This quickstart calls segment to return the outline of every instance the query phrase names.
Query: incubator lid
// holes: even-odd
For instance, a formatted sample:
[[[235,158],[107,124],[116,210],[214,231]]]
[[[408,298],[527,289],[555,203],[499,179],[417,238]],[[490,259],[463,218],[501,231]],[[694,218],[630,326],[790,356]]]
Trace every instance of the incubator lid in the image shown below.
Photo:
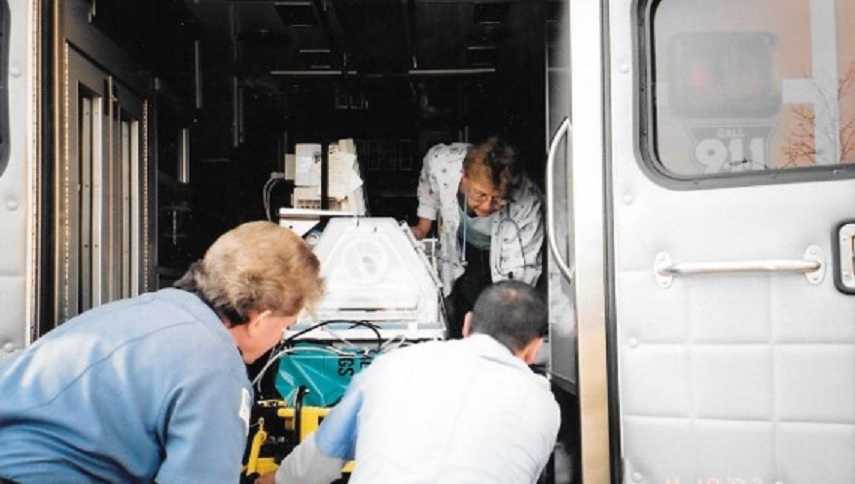
[[[325,295],[313,311],[304,313],[298,324],[291,328],[292,333],[323,321],[343,321],[335,325],[337,334],[344,329],[352,334],[374,337],[373,332],[361,327],[352,328],[346,322],[366,321],[377,326],[383,332],[404,335],[409,338],[441,337],[445,326],[441,316],[439,300],[441,293],[435,271],[406,226],[400,226],[393,218],[368,218],[331,218],[313,250],[321,262],[321,273],[325,282]],[[310,337],[321,337],[322,331]]]

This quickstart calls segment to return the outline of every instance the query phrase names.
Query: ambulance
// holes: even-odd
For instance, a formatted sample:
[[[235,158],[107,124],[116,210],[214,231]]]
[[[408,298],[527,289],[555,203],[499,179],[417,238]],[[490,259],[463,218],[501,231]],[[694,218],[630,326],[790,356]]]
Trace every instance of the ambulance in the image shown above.
[[[550,303],[549,355],[544,370],[562,397],[565,445],[585,484],[850,484],[855,482],[855,0],[0,0],[0,358],[13,355],[71,317],[100,304],[169,286],[217,234],[244,221],[276,217],[280,207],[337,209],[328,178],[321,194],[296,190],[296,145],[321,144],[323,153],[339,139],[353,139],[367,215],[413,221],[420,160],[433,143],[477,142],[496,133],[515,143],[527,174],[544,190],[546,235],[542,284]]]

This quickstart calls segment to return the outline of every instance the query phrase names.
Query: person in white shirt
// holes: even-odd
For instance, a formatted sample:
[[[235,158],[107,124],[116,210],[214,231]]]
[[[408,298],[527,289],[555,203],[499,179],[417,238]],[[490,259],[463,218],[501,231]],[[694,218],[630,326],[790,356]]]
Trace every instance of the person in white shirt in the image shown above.
[[[478,295],[482,289],[492,283],[512,279],[535,286],[542,271],[542,248],[544,236],[541,194],[535,185],[521,173],[515,150],[499,137],[493,137],[475,146],[462,143],[440,144],[432,147],[424,157],[418,188],[418,223],[412,230],[417,239],[425,238],[432,230],[434,223],[438,223],[438,269],[448,310],[448,337],[460,339],[464,314],[471,310]]]
[[[354,380],[343,399],[312,435],[285,458],[276,473],[264,476],[256,482],[282,484],[326,484],[339,478],[342,465],[355,455],[356,465],[349,482],[353,484],[452,484],[475,483],[509,484],[536,483],[555,444],[560,421],[559,409],[545,378],[534,373],[529,367],[542,343],[547,324],[545,303],[530,286],[518,281],[505,281],[490,286],[484,290],[464,322],[465,339],[423,343],[393,351],[381,357]]]

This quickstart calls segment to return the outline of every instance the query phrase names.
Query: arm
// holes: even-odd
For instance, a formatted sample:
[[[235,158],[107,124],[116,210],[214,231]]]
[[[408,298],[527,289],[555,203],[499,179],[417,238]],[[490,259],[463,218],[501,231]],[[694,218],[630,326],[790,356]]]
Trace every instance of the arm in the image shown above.
[[[328,484],[340,478],[342,466],[346,463],[345,459],[329,456],[320,450],[316,441],[317,431],[296,447],[283,461],[274,474],[268,474],[256,480],[256,484]]]
[[[424,218],[420,218],[416,226],[412,227],[413,234],[418,241],[426,237],[430,232],[433,226],[433,220]]]
[[[556,401],[550,392],[549,397],[544,399],[546,403],[541,406],[543,407],[538,413],[540,420],[538,424],[540,428],[540,440],[541,447],[537,453],[537,472],[533,475],[532,484],[535,484],[548,463],[550,457],[554,451],[560,426],[560,411]]]
[[[419,223],[413,231],[417,238],[422,238],[426,236],[432,224],[436,219],[440,204],[438,187],[436,185],[436,178],[432,171],[432,163],[437,154],[437,151],[444,145],[437,145],[430,149],[424,158],[417,191],[418,204],[417,215],[419,218]],[[427,229],[420,237],[416,229],[424,228],[426,225]]]
[[[316,432],[298,446],[282,462],[275,475],[275,484],[327,484],[341,477],[341,469],[346,462],[354,457],[358,426],[358,415],[361,408],[363,396],[356,379],[351,384],[343,398],[324,419]]]
[[[161,412],[160,437],[163,441],[165,457],[154,480],[161,483],[180,482],[238,482],[240,473],[241,462],[247,435],[247,426],[252,398],[250,390],[242,386],[235,378],[216,369],[209,369],[185,377],[166,397]]]
[[[455,179],[455,171],[462,171],[461,164],[469,148],[467,143],[453,143],[449,145],[438,144],[429,149],[423,160],[422,170],[420,175],[417,193],[419,203],[417,211],[419,222],[417,226],[413,228],[413,232],[417,239],[425,238],[430,232],[433,222],[437,220],[440,213],[441,205],[440,195],[441,190],[446,193],[456,190],[457,186],[449,187],[450,180]]]
[[[513,278],[531,285],[535,285],[542,271],[542,250],[544,239],[544,224],[541,197],[533,186],[529,186],[524,197],[517,206],[511,207],[510,220],[502,220],[498,233],[500,244],[500,254],[491,255],[492,264],[499,272],[497,281]]]

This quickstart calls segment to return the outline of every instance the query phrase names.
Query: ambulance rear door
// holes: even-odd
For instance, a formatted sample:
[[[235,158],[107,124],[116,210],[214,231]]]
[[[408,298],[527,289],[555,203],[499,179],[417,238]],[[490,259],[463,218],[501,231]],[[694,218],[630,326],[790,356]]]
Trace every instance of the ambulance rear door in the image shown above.
[[[610,375],[611,416],[619,426],[612,439],[625,483],[852,484],[855,480],[855,281],[853,270],[855,242],[855,0],[673,0],[647,1],[611,0],[604,15],[608,37],[607,76],[607,232],[612,247],[606,265],[610,283],[606,316],[615,372]]]

